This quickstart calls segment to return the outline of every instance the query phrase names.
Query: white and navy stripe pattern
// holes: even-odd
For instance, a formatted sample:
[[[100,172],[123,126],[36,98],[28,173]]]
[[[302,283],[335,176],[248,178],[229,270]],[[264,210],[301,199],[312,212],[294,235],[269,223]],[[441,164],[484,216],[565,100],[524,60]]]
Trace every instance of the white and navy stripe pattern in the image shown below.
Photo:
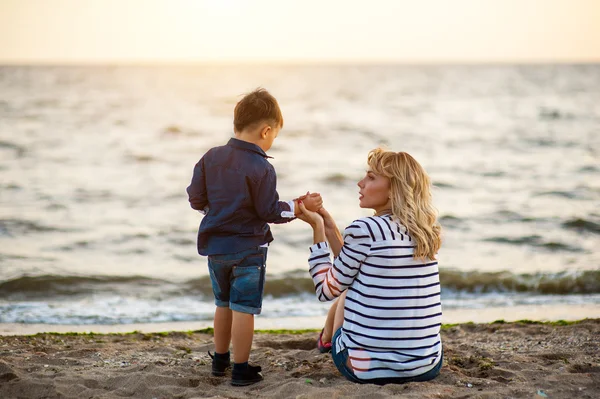
[[[342,333],[337,344],[341,348],[347,348],[356,377],[365,380],[379,378],[410,377],[427,372],[439,362],[442,348],[440,330],[442,316],[438,264],[436,260],[414,260],[413,255],[415,242],[404,227],[393,220],[390,215],[361,218],[355,221],[344,230],[344,243],[339,255],[332,264],[330,250],[326,242],[311,245],[309,259],[310,273],[316,288],[316,294],[320,301],[330,301],[347,289]]]

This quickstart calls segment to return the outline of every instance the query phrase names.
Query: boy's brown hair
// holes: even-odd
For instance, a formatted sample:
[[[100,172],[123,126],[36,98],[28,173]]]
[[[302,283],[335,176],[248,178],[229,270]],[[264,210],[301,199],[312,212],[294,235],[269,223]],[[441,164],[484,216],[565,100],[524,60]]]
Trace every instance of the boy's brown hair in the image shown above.
[[[244,96],[236,105],[234,111],[234,130],[239,133],[245,129],[261,122],[265,122],[272,127],[283,128],[283,117],[277,101],[265,88],[258,88]]]

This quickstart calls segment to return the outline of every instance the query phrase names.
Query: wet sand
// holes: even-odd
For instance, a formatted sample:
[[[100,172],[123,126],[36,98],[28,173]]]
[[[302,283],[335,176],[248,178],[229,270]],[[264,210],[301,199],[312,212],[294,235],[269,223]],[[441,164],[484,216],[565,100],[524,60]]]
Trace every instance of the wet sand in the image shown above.
[[[600,396],[600,319],[587,319],[573,324],[516,322],[508,323],[446,325],[442,333],[445,355],[441,376],[429,382],[382,386],[353,384],[341,377],[328,354],[320,354],[315,348],[317,331],[294,334],[284,330],[256,334],[250,362],[262,365],[265,380],[249,387],[234,387],[230,385],[230,376],[214,378],[210,371],[210,359],[206,352],[213,349],[211,331],[153,333],[67,335],[63,334],[12,335],[0,336],[0,398],[111,398],[123,396],[137,398],[194,398],[198,397],[244,398],[248,397],[293,398],[389,397],[426,398],[595,398]]]
[[[451,324],[472,322],[481,323],[489,323],[499,320],[511,321],[526,320],[552,321],[563,320],[572,321],[600,317],[600,307],[596,305],[571,304],[559,305],[545,305],[535,305],[503,307],[487,307],[483,313],[481,309],[450,309],[444,308],[442,320],[443,324]],[[192,321],[128,324],[88,324],[84,325],[64,324],[0,323],[0,335],[29,335],[46,332],[66,333],[70,332],[85,333],[91,332],[100,333],[125,333],[136,331],[147,333],[177,331],[192,331],[213,327],[212,319],[202,321]],[[262,315],[255,318],[255,329],[260,330],[277,330],[288,329],[292,330],[300,328],[320,330],[325,322],[326,316],[286,317],[266,317]]]

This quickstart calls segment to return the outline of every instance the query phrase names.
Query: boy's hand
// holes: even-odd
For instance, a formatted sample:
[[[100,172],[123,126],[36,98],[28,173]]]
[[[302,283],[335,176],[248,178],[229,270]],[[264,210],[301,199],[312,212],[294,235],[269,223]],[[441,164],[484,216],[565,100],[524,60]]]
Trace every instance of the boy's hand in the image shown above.
[[[313,193],[307,192],[306,194],[294,199],[295,208],[294,213],[297,218],[302,212],[299,206],[299,202],[302,201],[304,204],[306,209],[311,210],[309,211],[316,212],[322,205],[322,199],[319,193]]]
[[[310,210],[308,211],[316,212],[321,208],[323,203],[321,195],[318,193],[309,193],[303,198],[301,198],[302,203],[306,209]]]
[[[298,207],[300,212],[298,216],[299,219],[304,221],[309,224],[315,229],[320,225],[323,229],[323,217],[319,213],[312,211],[308,210],[305,206],[305,200],[298,200]]]
[[[307,192],[307,193],[298,197],[293,199],[294,202],[297,202],[299,200],[304,200],[307,196],[312,195],[321,195],[318,193],[313,193]]]

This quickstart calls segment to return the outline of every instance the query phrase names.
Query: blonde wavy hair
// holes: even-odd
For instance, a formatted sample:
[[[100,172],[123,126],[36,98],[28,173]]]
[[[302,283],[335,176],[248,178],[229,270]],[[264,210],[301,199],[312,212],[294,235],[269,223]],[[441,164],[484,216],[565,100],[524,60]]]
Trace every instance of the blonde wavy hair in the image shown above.
[[[369,152],[368,159],[368,164],[372,171],[378,174],[390,178],[390,192],[392,216],[408,229],[408,233],[416,242],[414,254],[414,259],[436,259],[436,254],[441,246],[441,227],[437,221],[437,210],[432,206],[431,185],[430,178],[422,167],[412,156],[405,152],[393,152],[378,148]]]

